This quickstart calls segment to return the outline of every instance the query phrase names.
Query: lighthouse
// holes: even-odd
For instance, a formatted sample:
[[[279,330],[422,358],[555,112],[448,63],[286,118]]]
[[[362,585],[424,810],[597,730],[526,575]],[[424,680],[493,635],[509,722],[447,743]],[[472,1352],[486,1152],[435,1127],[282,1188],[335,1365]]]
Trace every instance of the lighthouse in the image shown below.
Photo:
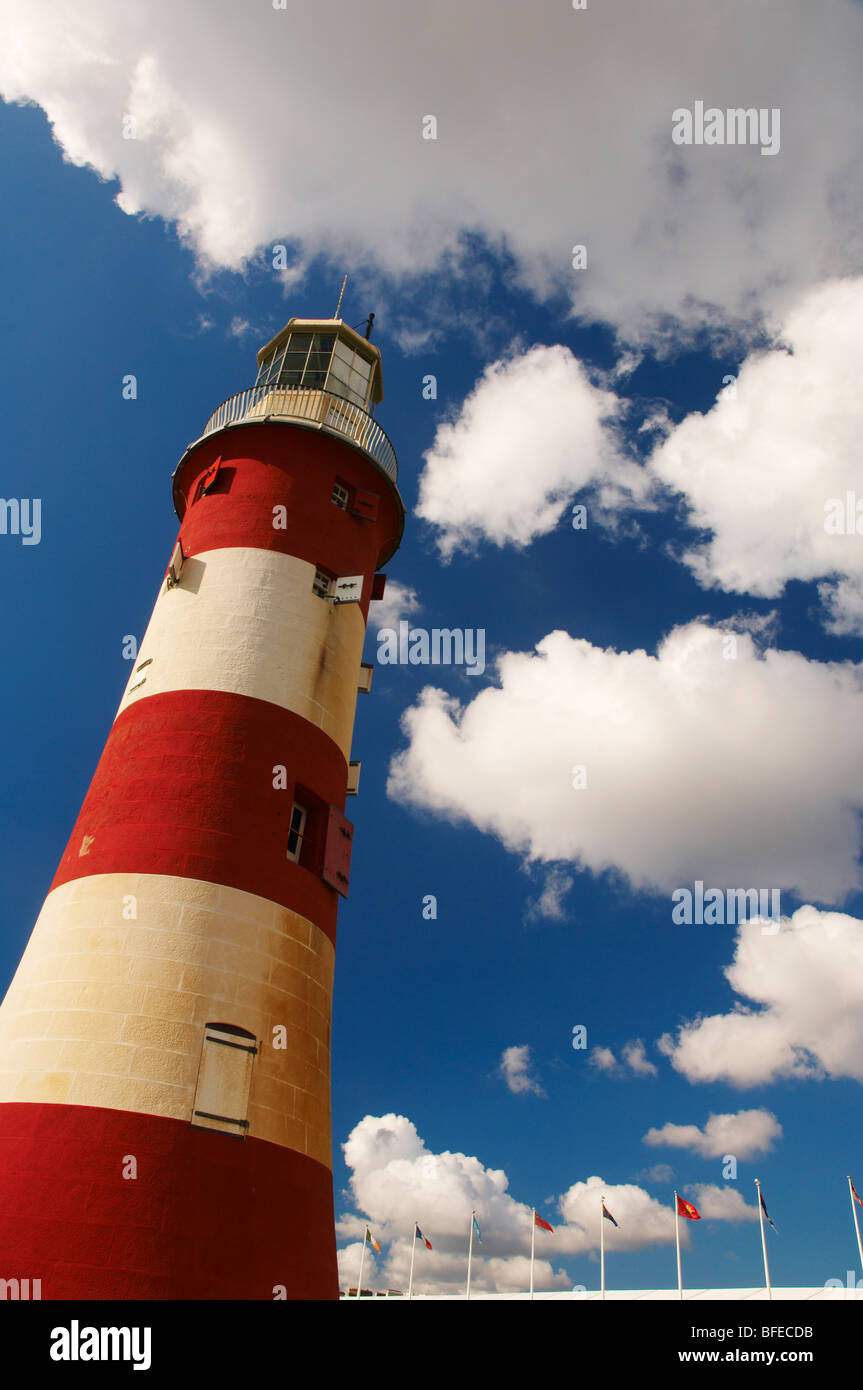
[[[345,809],[360,780],[351,745],[356,699],[372,682],[361,656],[369,602],[383,594],[383,567],[399,546],[404,520],[394,449],[373,415],[383,395],[380,352],[365,336],[338,319],[293,319],[257,354],[257,381],[222,404],[180,459],[172,480],[179,534],[111,730],[65,852],[0,1013],[0,1278],[40,1281],[42,1299],[330,1299],[338,1296],[331,1165],[330,1076],[331,1008],[338,905],[349,893],[353,829]]]

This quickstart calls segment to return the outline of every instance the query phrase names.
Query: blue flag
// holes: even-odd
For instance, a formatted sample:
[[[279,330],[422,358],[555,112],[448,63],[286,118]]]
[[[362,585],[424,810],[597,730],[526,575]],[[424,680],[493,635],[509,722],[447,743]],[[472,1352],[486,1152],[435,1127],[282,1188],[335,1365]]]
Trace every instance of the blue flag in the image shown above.
[[[778,1233],[777,1229],[770,1217],[767,1210],[766,1204],[759,1188],[760,1205],[765,1218],[772,1228]]]
[[[478,1239],[479,1243],[482,1243],[482,1239],[480,1229],[477,1222],[475,1215],[474,1214],[473,1221],[473,1228],[475,1232]]]

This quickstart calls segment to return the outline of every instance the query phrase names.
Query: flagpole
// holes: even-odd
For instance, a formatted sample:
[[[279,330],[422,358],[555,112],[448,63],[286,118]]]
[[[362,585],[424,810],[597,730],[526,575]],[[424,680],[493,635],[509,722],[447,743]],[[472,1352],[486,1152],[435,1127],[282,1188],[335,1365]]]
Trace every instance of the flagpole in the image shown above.
[[[362,1242],[361,1259],[359,1279],[357,1289],[357,1298],[359,1298],[361,1293],[364,1259],[366,1240],[365,1234]],[[368,1229],[366,1228],[366,1233]]]
[[[601,1299],[605,1300],[605,1267],[604,1244],[604,1194],[601,1199],[600,1226],[600,1243],[601,1265]]]
[[[532,1211],[531,1244],[530,1281],[530,1299],[534,1299],[534,1261],[535,1241],[536,1219],[536,1211],[535,1207]]]
[[[679,1228],[678,1193],[674,1189],[674,1203],[675,1225],[677,1267],[679,1299],[683,1299],[682,1272]]]
[[[472,1252],[472,1247],[475,1212],[474,1208],[471,1213],[469,1244],[469,1252],[467,1278],[466,1299],[470,1299],[471,1274]]]
[[[772,1300],[772,1290],[770,1280],[767,1250],[765,1234],[763,1210],[760,1183],[757,1177],[754,1181],[758,1190],[758,1205],[760,1226],[767,1294],[768,1300]]]
[[[413,1271],[414,1267],[414,1260],[416,1241],[417,1224],[415,1221],[415,1227],[413,1236],[410,1267],[409,1288],[408,1298],[412,1298]]]
[[[861,1244],[861,1237],[858,1218],[854,1196],[853,1184],[850,1175],[848,1175],[849,1191],[857,1241],[861,1264],[861,1270],[863,1270],[863,1244]]]

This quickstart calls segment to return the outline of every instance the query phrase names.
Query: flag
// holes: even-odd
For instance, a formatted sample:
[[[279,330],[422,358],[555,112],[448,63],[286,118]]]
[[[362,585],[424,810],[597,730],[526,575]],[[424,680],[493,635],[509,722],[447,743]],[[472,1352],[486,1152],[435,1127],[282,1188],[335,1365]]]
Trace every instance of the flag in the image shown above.
[[[431,1251],[433,1248],[431,1243],[423,1234],[417,1224],[416,1227],[416,1236],[423,1242],[427,1249]]]
[[[372,1237],[368,1227],[367,1226],[365,1236],[365,1242],[373,1246],[373,1247],[379,1254],[382,1249],[376,1239]]]
[[[482,1239],[480,1229],[477,1222],[475,1215],[473,1218],[473,1228],[476,1233],[478,1241],[482,1244]]]
[[[763,1196],[759,1187],[759,1195],[761,1208],[765,1218],[774,1230],[778,1233],[777,1229],[769,1216]]]
[[[852,1181],[849,1176],[849,1181],[853,1199],[863,1208],[863,1201],[857,1192]]]
[[[534,1211],[535,1226],[545,1230],[553,1234],[554,1228],[544,1220]]]
[[[609,1220],[618,1229],[618,1224],[606,1207],[603,1201],[602,1206],[602,1214],[603,1218]]]
[[[677,1214],[692,1220],[701,1220],[700,1215],[696,1208],[690,1203],[686,1201],[678,1195],[677,1200]]]

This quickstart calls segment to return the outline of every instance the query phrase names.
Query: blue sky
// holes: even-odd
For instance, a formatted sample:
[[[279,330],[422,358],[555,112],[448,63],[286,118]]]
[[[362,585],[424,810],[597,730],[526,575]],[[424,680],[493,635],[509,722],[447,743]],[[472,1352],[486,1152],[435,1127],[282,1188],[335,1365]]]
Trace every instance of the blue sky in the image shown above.
[[[353,753],[362,763],[350,901],[340,910],[333,1034],[334,1177],[347,1283],[367,1219],[385,1246],[370,1277],[381,1286],[402,1281],[412,1218],[436,1243],[435,1283],[456,1287],[461,1274],[457,1212],[487,1201],[490,1172],[505,1171],[509,1191],[484,1209],[484,1250],[504,1263],[478,1271],[489,1286],[517,1284],[531,1204],[569,1236],[542,1238],[548,1287],[598,1284],[592,1232],[579,1239],[580,1185],[596,1174],[634,1248],[609,1249],[609,1282],[628,1289],[672,1285],[675,1251],[651,1201],[669,1207],[675,1185],[704,1210],[684,1259],[689,1286],[758,1285],[763,1275],[752,1179],[759,1177],[780,1236],[769,1232],[773,1284],[817,1286],[857,1264],[844,1175],[863,1175],[860,837],[861,537],[846,536],[823,558],[821,503],[859,479],[859,407],[825,341],[848,363],[863,329],[859,271],[837,210],[834,261],[773,289],[788,247],[758,263],[725,240],[726,274],[704,269],[715,311],[698,318],[685,258],[660,289],[605,265],[580,302],[570,272],[544,282],[546,248],[502,225],[488,189],[409,268],[409,236],[368,253],[374,218],[363,203],[357,244],[315,243],[313,221],[276,224],[278,209],[252,209],[251,249],[220,225],[212,187],[181,231],[154,172],[140,176],[137,217],[114,202],[135,171],[113,179],[65,161],[40,106],[2,105],[1,262],[7,343],[2,496],[42,498],[41,543],[0,535],[3,640],[2,981],[11,979],[85,792],[128,676],[122,639],[143,633],[176,532],[169,477],[218,402],[254,381],[254,353],[289,317],[331,314],[344,270],[351,271],[342,316],[356,324],[374,309],[387,398],[376,414],[397,450],[409,525],[389,577],[415,593],[412,625],[485,630],[488,671],[377,665],[371,697],[359,699]],[[779,886],[785,918],[810,904],[802,955],[754,927],[731,983],[737,927],[674,924],[670,892],[702,878],[715,887]],[[502,441],[493,428],[499,408],[525,420],[544,400],[548,416],[603,442],[604,456],[572,462],[566,429]],[[648,1131],[756,1111],[733,1121],[729,1150],[644,1143]],[[730,661],[705,676],[696,632],[738,634],[740,683],[720,694]],[[559,791],[579,750],[610,792],[583,810]],[[533,657],[529,689],[497,658],[528,653],[556,630],[590,645]],[[270,268],[275,239],[298,256],[295,284],[283,285]],[[383,203],[398,206],[398,177],[384,161],[376,177]],[[790,227],[786,240],[801,256],[808,236],[830,240],[831,227]],[[451,696],[436,726],[420,695],[430,685]],[[797,515],[815,496],[815,540],[793,534]],[[500,1066],[510,1048],[523,1048],[525,1086]],[[617,427],[602,426],[594,392],[616,401]],[[761,225],[781,217],[785,194],[767,192]],[[722,1178],[722,1156],[740,1143],[737,1180]],[[793,448],[811,418],[821,453]],[[73,109],[88,99],[57,60]],[[734,1031],[742,1008],[757,1018],[749,1041]],[[461,724],[482,690],[502,698]],[[575,497],[588,504],[587,530],[570,525]],[[529,524],[530,508],[551,501],[557,518]],[[739,399],[718,403],[725,376],[739,378]],[[410,1166],[386,1180],[387,1146]],[[757,104],[775,105],[772,73],[766,71]],[[678,328],[656,327],[664,293]],[[138,400],[122,400],[122,376],[137,376]],[[618,654],[642,650],[645,664],[624,670]],[[776,995],[767,1023],[754,984]],[[684,635],[661,663],[656,653],[676,629]],[[739,506],[749,460],[753,506]],[[577,1024],[587,1027],[588,1049],[572,1049]],[[590,255],[615,250],[598,229]],[[422,397],[427,374],[437,377],[437,399]],[[563,461],[554,477],[542,470],[555,450]],[[438,900],[434,921],[421,912],[427,894]],[[152,6],[154,33],[169,21]]]

